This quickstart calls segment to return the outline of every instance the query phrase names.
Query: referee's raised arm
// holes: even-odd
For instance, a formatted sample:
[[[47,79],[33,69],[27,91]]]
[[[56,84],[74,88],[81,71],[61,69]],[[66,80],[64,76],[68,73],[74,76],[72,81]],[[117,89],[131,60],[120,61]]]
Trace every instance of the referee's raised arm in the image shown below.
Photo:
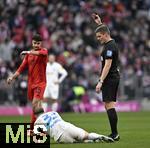
[[[97,25],[101,25],[102,23],[100,16],[96,13],[93,13],[92,16],[93,19]]]

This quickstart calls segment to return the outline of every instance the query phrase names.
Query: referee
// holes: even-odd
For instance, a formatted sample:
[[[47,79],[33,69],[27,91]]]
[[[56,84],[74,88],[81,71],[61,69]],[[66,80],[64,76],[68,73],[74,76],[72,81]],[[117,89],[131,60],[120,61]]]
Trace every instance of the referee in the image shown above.
[[[102,90],[102,94],[103,100],[108,117],[111,129],[111,134],[108,136],[110,137],[117,141],[121,138],[120,137],[118,133],[117,126],[118,119],[115,107],[117,94],[120,77],[118,67],[118,62],[119,52],[117,47],[115,41],[111,38],[109,28],[101,22],[101,19],[98,14],[94,13],[93,15],[92,13],[92,18],[93,18],[95,22],[98,26],[95,31],[97,40],[103,45],[103,48],[101,52],[102,69],[98,82],[96,86],[96,92],[99,93],[101,89]]]

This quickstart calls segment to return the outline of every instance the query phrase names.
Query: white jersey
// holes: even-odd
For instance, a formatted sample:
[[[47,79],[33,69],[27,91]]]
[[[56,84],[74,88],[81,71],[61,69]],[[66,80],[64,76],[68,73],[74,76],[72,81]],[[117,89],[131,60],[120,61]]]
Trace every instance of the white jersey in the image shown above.
[[[46,73],[47,85],[52,85],[56,82],[57,82],[61,83],[67,75],[68,74],[66,70],[58,63],[57,62],[53,62],[52,64],[48,62],[47,65],[46,69]],[[60,74],[60,78],[59,76]]]
[[[53,139],[58,142],[72,143],[79,140],[80,141],[84,139],[85,135],[85,130],[81,129],[70,123],[63,120],[57,112],[51,111],[50,112],[44,113],[38,117],[34,124],[34,130],[33,130],[35,134],[39,134],[41,132],[37,130],[39,127],[48,134],[49,134],[51,138],[55,138]]]
[[[62,126],[64,123],[65,125],[65,122],[60,116],[57,112],[51,111],[50,112],[44,113],[38,117],[34,124],[34,132],[36,135],[35,129],[35,125],[39,125],[40,128],[40,125],[44,125],[45,127],[43,128],[47,129],[44,131],[48,132],[46,133],[50,135],[50,137],[54,138],[54,139],[56,142],[63,133],[63,132],[64,131],[59,128],[60,124],[59,126],[60,122]]]

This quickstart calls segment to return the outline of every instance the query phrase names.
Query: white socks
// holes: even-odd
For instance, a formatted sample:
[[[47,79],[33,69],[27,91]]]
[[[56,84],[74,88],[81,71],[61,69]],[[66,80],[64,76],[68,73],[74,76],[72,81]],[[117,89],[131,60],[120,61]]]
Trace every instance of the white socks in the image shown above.
[[[57,111],[58,109],[58,103],[56,102],[52,104],[51,107],[52,111]]]

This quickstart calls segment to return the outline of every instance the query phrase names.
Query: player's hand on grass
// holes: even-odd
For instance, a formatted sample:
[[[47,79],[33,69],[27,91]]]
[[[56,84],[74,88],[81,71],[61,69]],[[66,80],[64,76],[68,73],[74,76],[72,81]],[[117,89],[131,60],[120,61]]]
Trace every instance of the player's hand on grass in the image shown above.
[[[102,85],[102,83],[98,82],[96,86],[96,92],[99,93],[100,93]]]
[[[93,13],[92,16],[93,19],[97,25],[101,25],[102,23],[100,16],[96,13]]]
[[[11,84],[11,83],[13,80],[13,76],[11,76],[7,78],[7,84]]]

